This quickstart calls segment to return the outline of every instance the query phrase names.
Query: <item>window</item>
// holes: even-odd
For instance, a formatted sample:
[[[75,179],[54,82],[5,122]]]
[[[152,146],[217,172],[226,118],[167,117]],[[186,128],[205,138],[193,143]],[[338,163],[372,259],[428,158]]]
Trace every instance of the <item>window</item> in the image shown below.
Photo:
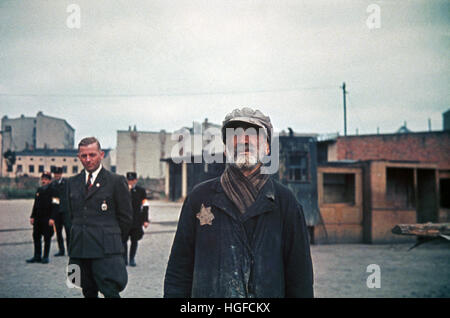
[[[288,181],[292,181],[309,182],[310,178],[309,177],[309,172],[308,153],[304,152],[292,152],[288,157]]]
[[[324,203],[340,203],[355,204],[355,174],[351,173],[323,173],[323,199]]]
[[[29,173],[34,173],[34,167],[35,169],[34,165],[29,165]]]
[[[407,209],[416,207],[415,206],[414,179],[414,173],[413,169],[405,168],[387,168],[386,175],[387,179],[386,183],[386,199],[389,203],[391,205],[396,208],[405,208]]]
[[[43,165],[39,165],[38,170],[39,173],[43,173],[44,171],[44,166]]]
[[[67,173],[67,166],[62,166],[63,172],[63,173]]]
[[[55,158],[51,158],[51,161],[54,162],[55,160]]]
[[[21,164],[19,164],[18,166],[17,164],[16,172],[18,173],[23,171],[23,168]]]
[[[72,173],[74,174],[78,173],[78,166],[73,166],[72,169]]]

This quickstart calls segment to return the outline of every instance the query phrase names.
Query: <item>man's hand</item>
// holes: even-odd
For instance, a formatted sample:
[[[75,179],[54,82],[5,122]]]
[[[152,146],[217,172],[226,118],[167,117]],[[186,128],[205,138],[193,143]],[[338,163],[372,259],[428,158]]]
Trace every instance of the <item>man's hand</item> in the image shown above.
[[[145,227],[143,228],[147,228],[149,226],[149,222],[144,222],[143,226]]]
[[[55,222],[53,219],[50,219],[49,222],[49,226],[54,226]]]
[[[30,224],[33,225],[34,223],[34,218],[30,218]]]

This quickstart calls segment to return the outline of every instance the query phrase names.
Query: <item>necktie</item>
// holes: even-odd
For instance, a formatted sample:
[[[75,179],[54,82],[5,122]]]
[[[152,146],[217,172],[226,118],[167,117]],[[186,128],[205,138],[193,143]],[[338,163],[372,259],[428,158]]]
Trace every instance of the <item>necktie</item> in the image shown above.
[[[92,186],[92,173],[89,173],[87,182],[86,187],[86,193]]]

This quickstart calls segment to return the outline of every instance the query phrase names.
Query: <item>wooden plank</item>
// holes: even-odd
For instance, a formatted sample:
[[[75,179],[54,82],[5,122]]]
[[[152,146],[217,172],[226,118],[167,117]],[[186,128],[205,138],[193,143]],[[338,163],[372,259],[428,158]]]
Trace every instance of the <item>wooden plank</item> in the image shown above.
[[[450,223],[425,223],[421,224],[398,224],[392,229],[392,233],[400,235],[413,235],[429,237],[447,236],[450,235]]]

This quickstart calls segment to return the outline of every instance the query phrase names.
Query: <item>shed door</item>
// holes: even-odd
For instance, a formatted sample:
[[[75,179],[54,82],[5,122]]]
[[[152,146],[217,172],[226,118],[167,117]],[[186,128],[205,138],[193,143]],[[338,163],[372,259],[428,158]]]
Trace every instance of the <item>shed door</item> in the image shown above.
[[[433,169],[417,169],[417,223],[438,222],[438,201],[437,190],[436,171]]]

